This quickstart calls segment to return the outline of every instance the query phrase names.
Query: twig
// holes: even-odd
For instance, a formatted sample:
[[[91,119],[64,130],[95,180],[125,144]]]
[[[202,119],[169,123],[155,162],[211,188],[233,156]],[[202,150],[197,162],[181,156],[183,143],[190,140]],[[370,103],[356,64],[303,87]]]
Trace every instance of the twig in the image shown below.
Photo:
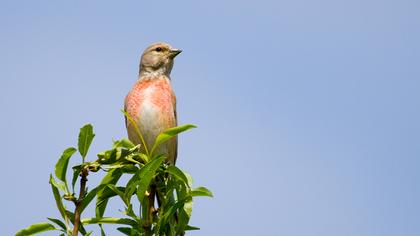
[[[83,168],[81,174],[80,173],[81,178],[80,183],[80,190],[79,197],[76,203],[76,206],[74,216],[74,228],[72,234],[72,236],[77,236],[78,234],[80,222],[81,212],[81,203],[84,197],[86,189],[87,176],[89,172],[90,171],[86,168]]]
[[[155,215],[156,210],[154,206],[155,203],[156,187],[154,183],[151,184],[150,193],[148,197],[148,211],[147,218],[146,223],[147,221],[147,225],[145,228],[145,234],[146,236],[150,236],[153,235],[152,228],[154,213]]]

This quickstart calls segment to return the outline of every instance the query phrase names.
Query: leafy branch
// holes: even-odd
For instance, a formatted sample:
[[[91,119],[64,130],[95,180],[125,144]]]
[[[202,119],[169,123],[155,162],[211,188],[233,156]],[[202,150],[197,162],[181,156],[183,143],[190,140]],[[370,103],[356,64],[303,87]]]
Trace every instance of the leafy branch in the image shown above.
[[[98,225],[102,235],[106,234],[101,224],[113,224],[119,226],[117,230],[125,235],[142,235],[146,236],[153,235],[184,235],[185,231],[199,229],[188,224],[192,213],[192,206],[193,198],[199,196],[207,196],[212,197],[212,193],[205,187],[192,188],[192,177],[187,173],[177,167],[166,162],[166,157],[160,154],[155,154],[157,147],[180,133],[195,127],[194,125],[185,125],[169,129],[165,131],[157,137],[154,146],[149,150],[143,152],[140,145],[136,145],[125,138],[114,142],[112,148],[97,154],[97,159],[91,162],[86,162],[86,157],[91,144],[95,136],[92,125],[88,124],[81,128],[78,138],[78,148],[71,147],[64,150],[55,167],[55,176],[50,175],[50,183],[57,208],[62,219],[48,218],[48,222],[34,224],[16,233],[16,236],[31,235],[53,230],[59,231],[61,236],[90,235],[94,232],[85,230],[85,225]],[[114,217],[104,216],[107,209],[107,202],[114,197],[119,198],[124,205],[123,217]],[[66,177],[70,158],[78,151],[83,161],[78,165],[72,167],[73,173],[71,185],[71,191]],[[86,185],[88,174],[97,172],[105,174],[100,183],[89,191]],[[95,209],[95,217],[81,218],[82,214],[90,203],[96,198]],[[129,176],[127,184],[117,184],[123,176]],[[80,179],[80,189],[76,198],[75,185]],[[65,202],[70,202],[73,207],[68,208]],[[139,205],[138,209],[134,210],[134,205]]]

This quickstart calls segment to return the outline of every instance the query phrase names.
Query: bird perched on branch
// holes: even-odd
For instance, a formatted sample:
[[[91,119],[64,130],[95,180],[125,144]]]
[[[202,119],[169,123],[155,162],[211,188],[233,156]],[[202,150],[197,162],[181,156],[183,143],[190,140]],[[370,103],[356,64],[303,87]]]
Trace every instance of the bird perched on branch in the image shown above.
[[[163,43],[155,43],[145,49],[141,57],[138,79],[125,99],[125,110],[137,125],[144,139],[144,144],[138,134],[134,125],[126,119],[126,125],[129,139],[136,144],[147,145],[143,147],[143,151],[150,151],[154,143],[157,136],[166,129],[177,126],[176,103],[176,97],[171,85],[171,81],[170,74],[174,63],[174,59],[182,50],[172,48],[169,44]],[[177,157],[177,138],[175,137],[160,145],[153,154],[163,154],[167,157],[167,161],[174,165]]]

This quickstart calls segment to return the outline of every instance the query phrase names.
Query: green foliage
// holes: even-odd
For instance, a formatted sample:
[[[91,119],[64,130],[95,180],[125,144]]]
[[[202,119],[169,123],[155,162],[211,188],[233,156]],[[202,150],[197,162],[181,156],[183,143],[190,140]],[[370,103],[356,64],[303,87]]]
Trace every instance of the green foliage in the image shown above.
[[[57,163],[55,167],[55,173],[58,179],[62,181],[65,185],[66,189],[66,193],[69,193],[66,179],[66,174],[69,161],[72,155],[77,151],[75,148],[71,147],[65,150]]]
[[[95,135],[93,132],[93,128],[91,124],[87,124],[81,128],[80,131],[78,139],[78,149],[83,159],[83,163],[84,161],[86,156],[89,148]]]
[[[54,230],[58,230],[52,224],[46,222],[34,224],[22,230],[16,233],[16,236],[25,236],[37,234],[42,232]]]
[[[172,128],[166,130],[162,133],[158,135],[154,144],[151,151],[150,156],[153,157],[153,154],[157,147],[158,147],[163,143],[180,133],[196,127],[195,125],[188,124],[186,125],[180,126]]]
[[[166,162],[166,157],[162,155],[154,156],[154,152],[160,145],[179,134],[197,126],[191,125],[184,125],[166,130],[158,136],[150,152],[145,148],[143,153],[141,147],[124,138],[113,142],[112,148],[97,154],[97,159],[91,162],[86,162],[86,157],[94,136],[92,125],[88,124],[81,128],[78,138],[78,149],[72,147],[65,149],[55,166],[55,177],[50,175],[50,183],[56,206],[62,219],[48,218],[49,222],[34,224],[16,233],[17,236],[24,235],[32,235],[47,231],[54,230],[61,232],[61,235],[77,235],[75,228],[83,235],[91,235],[92,231],[86,231],[85,225],[98,225],[101,235],[106,235],[101,224],[113,224],[118,226],[117,229],[121,234],[133,236],[142,235],[147,236],[151,235],[168,236],[183,235],[185,231],[199,229],[188,224],[192,213],[193,198],[199,196],[213,197],[212,193],[205,187],[192,188],[192,179],[190,175],[177,167]],[[104,217],[109,199],[117,196],[124,204],[125,208],[122,212],[125,217]],[[72,167],[72,193],[69,189],[66,176],[70,159],[78,150],[83,162]],[[89,191],[84,187],[88,173],[95,172],[105,174],[100,183]],[[91,203],[95,201],[95,217],[87,218],[80,218],[80,226],[75,226],[75,221]],[[121,176],[129,176],[128,181],[125,185],[118,185]],[[80,186],[79,197],[76,197],[75,184],[80,179]],[[144,140],[138,127],[136,125],[137,132],[141,139]],[[73,203],[74,207],[66,206],[65,202]],[[140,206],[138,210],[133,209],[133,205]],[[68,210],[74,208],[73,212]]]

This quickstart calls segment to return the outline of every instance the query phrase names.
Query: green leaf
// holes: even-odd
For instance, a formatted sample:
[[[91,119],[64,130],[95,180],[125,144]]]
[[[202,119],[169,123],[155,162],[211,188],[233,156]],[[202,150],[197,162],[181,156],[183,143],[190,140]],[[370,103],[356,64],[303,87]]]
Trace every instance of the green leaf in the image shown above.
[[[162,217],[160,219],[159,225],[162,227],[161,230],[166,227],[164,226],[169,223],[169,220],[175,213],[176,212],[184,206],[185,202],[189,201],[191,198],[189,197],[178,201],[174,204],[170,206],[168,210],[166,210]]]
[[[182,209],[179,209],[178,214],[178,218],[177,233],[180,234],[185,231],[185,229],[187,226],[191,216],[192,208],[192,199],[188,199],[190,200],[186,201]]]
[[[131,197],[134,193],[140,180],[140,176],[141,170],[143,167],[140,169],[138,169],[136,173],[130,178],[126,185],[124,194],[125,196],[125,198],[131,198]]]
[[[130,116],[130,114],[124,110],[120,110],[124,113],[126,120],[126,124],[128,124],[128,122],[133,126],[136,132],[136,133],[140,139],[143,146],[147,155],[149,156],[149,154],[150,154],[147,146],[145,142],[144,137],[141,132],[139,126],[138,126],[136,121]]]
[[[192,187],[193,185],[193,180],[192,176],[188,173],[184,171],[183,172],[186,177],[187,177],[188,181],[188,186]]]
[[[181,181],[188,186],[189,186],[189,182],[187,177],[182,170],[181,170],[177,167],[173,165],[169,165],[167,169],[166,168],[166,172],[170,174],[176,178],[177,179]]]
[[[134,153],[133,154],[127,155],[125,158],[126,160],[132,162],[130,163],[139,164],[137,165],[143,164],[141,163],[135,159],[133,158],[138,157],[140,156]]]
[[[54,181],[52,183],[55,187],[64,192],[67,193],[67,191],[66,187],[64,183],[60,181],[60,182],[55,181],[55,178]]]
[[[185,229],[187,231],[196,230],[200,230],[200,228],[193,226],[187,225]]]
[[[117,230],[126,235],[131,236],[144,235],[142,234],[137,230],[133,228],[124,227],[120,227],[118,228],[117,229]]]
[[[113,148],[122,147],[129,149],[130,149],[136,146],[136,145],[133,144],[129,139],[125,138],[123,138],[123,139],[115,141],[114,142]]]
[[[74,192],[75,185],[76,183],[78,178],[80,175],[82,169],[82,165],[77,165],[79,166],[75,166],[71,169],[73,169],[72,186],[72,188],[73,194],[75,191]]]
[[[95,213],[96,211],[96,217],[103,217],[108,201],[109,196],[108,195],[106,191],[109,188],[106,188],[101,191],[98,192],[97,197]],[[102,179],[101,184],[116,184],[122,175],[122,171],[118,169],[113,169],[108,172],[106,176]],[[108,192],[111,191],[110,189]]]
[[[121,169],[122,172],[132,174],[136,173],[138,170],[139,169],[135,166],[131,164],[126,164],[122,166]]]
[[[146,154],[142,153],[138,153],[138,154],[140,158],[144,163],[148,163],[150,160],[150,159]]]
[[[106,236],[106,235],[103,229],[102,224],[99,224],[99,225],[101,232],[101,236]]]
[[[66,230],[67,228],[65,224],[65,223],[58,219],[52,218],[47,218],[47,219],[61,227],[63,230]]]
[[[178,214],[177,234],[182,234],[185,230],[187,226],[191,216],[192,212],[193,200],[191,196],[189,195],[190,191],[190,186],[192,186],[192,178],[188,173],[180,171],[184,174],[184,175],[187,180],[187,183],[179,184],[176,187],[177,199],[186,199],[184,204],[182,208],[179,209]]]
[[[73,154],[77,151],[75,148],[71,147],[65,150],[56,164],[55,169],[55,174],[59,180],[60,179],[65,184],[67,192],[68,192],[67,184],[66,179],[66,174],[69,161],[69,160]]]
[[[50,182],[57,207],[60,213],[63,218],[63,219],[67,219],[66,212],[64,205],[63,205],[61,196],[57,186],[58,186],[57,182],[56,182],[51,173],[50,178]]]
[[[140,181],[143,181],[143,185],[144,184],[150,185],[146,183],[145,182],[149,181],[150,184],[151,179],[147,180],[147,178],[151,177],[149,176],[150,174],[152,179],[154,177],[153,176],[156,171],[159,167],[162,162],[164,162],[159,158],[163,158],[162,155],[161,157],[153,159],[153,160],[142,167],[133,175],[131,179],[127,182],[125,192],[125,198],[130,199],[136,190],[137,187],[140,183]],[[144,191],[147,191],[147,186],[146,188]],[[151,171],[154,173],[149,173]],[[146,178],[145,180],[144,178],[145,176]]]
[[[190,189],[187,185],[183,184],[179,184],[179,181],[176,181],[175,185],[171,185],[176,191],[176,199],[184,199],[191,196],[189,195]]]
[[[144,226],[142,225],[144,225],[144,221],[135,214],[133,210],[133,206],[130,202],[129,206],[128,204],[124,212],[125,215],[126,213],[126,215],[131,217],[137,221],[138,225]]]
[[[125,148],[124,148],[119,147],[108,150],[107,150],[98,154],[98,158],[97,162],[101,164],[105,164],[108,165],[117,163],[121,163],[123,162],[127,163],[126,157],[132,154],[131,151]]]
[[[120,196],[120,197],[127,206],[130,204],[128,199],[125,198],[124,193],[125,192],[120,191],[116,186],[112,184],[105,185],[108,186],[106,187],[113,191],[118,195]]]
[[[51,224],[47,222],[42,222],[44,223],[40,223],[34,224],[16,233],[16,236],[25,236],[32,235],[47,231],[54,230],[58,230]]]
[[[153,154],[156,149],[157,148],[163,143],[180,133],[196,127],[195,125],[188,124],[180,126],[171,128],[170,128],[166,130],[160,134],[158,136],[156,139],[152,149],[150,153],[150,156],[153,157]]]
[[[188,223],[189,218],[191,217],[192,213],[193,202],[192,199],[187,201],[186,201],[185,205],[184,203],[183,211],[185,211],[185,212],[188,217],[188,219],[186,223]]]
[[[80,153],[83,158],[83,162],[84,161],[91,143],[95,135],[93,132],[93,128],[91,124],[87,124],[81,128],[80,131],[78,139],[78,149]]]
[[[101,200],[97,199],[97,203],[96,201],[97,206],[98,206],[109,200],[109,198],[111,198],[118,195],[118,194],[114,192],[114,191],[109,188],[104,188],[101,192]],[[122,192],[125,192],[125,187],[118,186],[117,189]],[[99,215],[98,217],[100,217]]]
[[[85,218],[80,221],[84,224],[119,224],[135,226],[137,223],[136,221],[126,218],[107,217],[102,217],[104,218]]]
[[[117,229],[117,230],[126,235],[130,236],[131,234],[131,229],[133,228],[124,227],[120,227],[118,228]]]
[[[97,162],[98,161],[101,164],[111,164],[117,161],[117,148],[115,148],[113,149],[107,150],[103,152],[97,154],[98,158]]]
[[[148,189],[151,182],[156,172],[165,159],[165,157],[164,156],[160,156],[155,158],[144,166],[139,170],[140,172],[139,176],[140,180],[138,185],[137,194],[138,198],[140,202],[143,202],[145,195],[146,190]]]
[[[102,184],[89,191],[89,192],[83,199],[81,203],[81,207],[80,208],[82,213],[84,210],[97,194],[100,190],[101,190],[106,186],[107,186],[106,184]]]
[[[213,195],[211,191],[204,187],[198,187],[198,188],[191,190],[190,195],[194,197],[195,196],[204,196],[213,197]]]

